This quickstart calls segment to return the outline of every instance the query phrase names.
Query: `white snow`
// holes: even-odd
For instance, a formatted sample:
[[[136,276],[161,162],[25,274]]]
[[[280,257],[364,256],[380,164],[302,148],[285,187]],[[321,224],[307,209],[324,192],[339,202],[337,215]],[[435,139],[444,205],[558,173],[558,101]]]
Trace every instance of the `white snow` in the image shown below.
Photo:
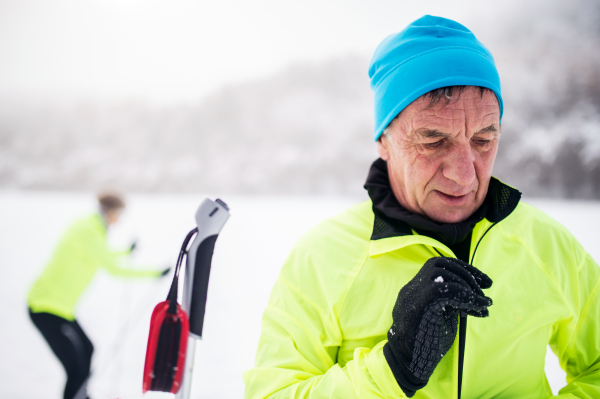
[[[444,280],[442,276],[438,276],[435,280],[434,278],[434,282],[440,283],[444,282]]]
[[[214,257],[209,290],[204,336],[198,344],[192,398],[242,398],[243,394],[242,372],[252,366],[260,330],[260,319],[278,271],[294,242],[315,223],[355,203],[356,199],[313,197],[300,198],[223,196],[231,208],[231,216],[217,242]],[[43,267],[63,230],[76,218],[94,210],[94,197],[86,194],[0,192],[0,310],[2,317],[0,332],[0,398],[20,399],[61,397],[64,378],[62,368],[28,318],[25,297],[30,286]],[[95,398],[142,398],[141,387],[149,319],[154,305],[166,297],[170,281],[122,280],[99,272],[83,297],[78,310],[80,323],[95,345],[91,394]],[[138,251],[133,260],[138,267],[163,267],[174,264],[182,240],[194,223],[193,214],[204,195],[139,195],[129,198],[129,208],[121,225],[110,236],[113,246],[127,246],[133,238],[138,239]],[[553,201],[534,202],[566,225],[596,259],[600,259],[600,247],[596,245],[599,236],[590,220],[600,221],[600,203]],[[565,377],[554,355],[548,352],[546,372],[554,393],[565,384]],[[145,398],[167,398],[173,395],[152,393]],[[119,347],[115,347],[117,335],[121,338]]]

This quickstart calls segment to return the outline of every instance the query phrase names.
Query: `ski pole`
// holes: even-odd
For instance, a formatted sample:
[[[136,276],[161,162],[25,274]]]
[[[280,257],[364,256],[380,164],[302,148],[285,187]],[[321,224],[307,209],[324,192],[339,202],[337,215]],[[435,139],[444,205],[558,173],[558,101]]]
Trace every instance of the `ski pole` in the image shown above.
[[[182,306],[188,315],[190,327],[187,348],[185,367],[182,384],[175,399],[190,399],[192,381],[196,342],[202,338],[202,334],[206,305],[208,285],[213,253],[216,240],[222,228],[229,217],[229,207],[219,199],[214,202],[206,198],[200,205],[195,216],[198,232],[188,251],[186,261],[184,289]]]
[[[79,388],[74,398],[75,399],[85,399],[85,392],[91,377],[93,374],[97,380],[102,376],[103,376],[110,366],[120,353],[122,348],[131,334],[139,324],[145,317],[144,310],[148,308],[147,304],[151,296],[155,296],[157,286],[163,283],[159,280],[153,284],[144,292],[143,299],[136,308],[134,312],[130,312],[131,315],[136,315],[138,316],[133,323],[129,321],[131,317],[127,317],[125,322],[123,322],[116,335],[117,339],[113,343],[107,351],[107,360],[103,362],[97,373],[92,369],[85,380]]]
[[[127,317],[125,321],[121,326],[116,335],[117,338],[107,352],[109,353],[108,359],[95,375],[95,379],[101,377],[120,353],[127,340],[141,321],[147,317],[146,313],[144,311],[148,309],[148,304],[150,302],[151,297],[156,296],[157,288],[158,286],[163,284],[162,280],[158,280],[153,284],[144,292],[143,299],[135,309],[130,315],[137,316],[134,322],[130,322],[130,317]]]

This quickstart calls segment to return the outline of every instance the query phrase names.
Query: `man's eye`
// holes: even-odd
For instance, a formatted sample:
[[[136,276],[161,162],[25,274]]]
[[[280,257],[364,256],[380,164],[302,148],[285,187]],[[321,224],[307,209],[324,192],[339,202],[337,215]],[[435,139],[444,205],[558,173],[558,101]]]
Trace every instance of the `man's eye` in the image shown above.
[[[483,147],[484,146],[485,146],[491,142],[491,140],[481,139],[474,139],[472,140],[475,145]]]
[[[425,142],[424,147],[431,149],[433,149],[438,148],[442,146],[445,140],[443,139],[442,139],[432,143],[426,143]]]

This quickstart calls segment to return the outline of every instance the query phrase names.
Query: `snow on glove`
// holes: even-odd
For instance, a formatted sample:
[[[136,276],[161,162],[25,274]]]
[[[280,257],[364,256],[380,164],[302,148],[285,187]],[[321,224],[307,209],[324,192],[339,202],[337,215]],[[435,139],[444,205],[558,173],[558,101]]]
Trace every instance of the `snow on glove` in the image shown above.
[[[443,257],[436,257],[428,260],[414,278],[401,289],[392,312],[393,324],[388,332],[388,342],[384,347],[384,355],[399,385],[407,396],[412,397],[417,390],[425,386],[438,363],[451,347],[456,337],[459,313],[463,309],[467,314],[477,317],[485,317],[489,315],[487,308],[492,305],[492,300],[484,295],[481,289],[491,287],[492,281],[488,276],[474,267],[458,259]]]

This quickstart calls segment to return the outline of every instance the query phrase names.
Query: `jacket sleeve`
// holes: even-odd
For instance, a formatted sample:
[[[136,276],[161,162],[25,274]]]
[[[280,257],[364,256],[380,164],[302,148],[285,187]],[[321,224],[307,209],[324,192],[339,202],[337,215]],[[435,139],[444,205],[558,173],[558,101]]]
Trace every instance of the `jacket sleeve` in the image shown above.
[[[126,268],[120,266],[120,259],[131,252],[129,251],[124,251],[112,252],[108,247],[105,238],[99,235],[95,234],[89,237],[87,245],[88,249],[87,253],[91,262],[97,262],[100,267],[104,267],[110,274],[123,277],[157,277],[161,275],[161,271],[153,270],[137,270]]]
[[[311,288],[303,286],[302,290],[281,276],[276,283],[262,321],[262,333],[258,349],[255,368],[244,373],[244,381],[246,385],[245,399],[318,398],[347,399],[358,398],[405,398],[386,362],[383,352],[383,345],[388,341],[382,341],[373,348],[355,348],[353,359],[342,368],[336,363],[337,353],[342,337],[337,321],[329,315],[329,311],[318,306],[316,295],[311,295]],[[318,281],[314,281],[315,286],[319,286]]]
[[[567,373],[567,385],[559,391],[558,398],[600,398],[600,269],[591,257],[581,249],[582,259],[577,269],[577,277],[572,280],[571,289],[565,291],[565,299],[569,302],[573,317],[557,326],[551,339],[550,346],[559,359],[561,366]]]

